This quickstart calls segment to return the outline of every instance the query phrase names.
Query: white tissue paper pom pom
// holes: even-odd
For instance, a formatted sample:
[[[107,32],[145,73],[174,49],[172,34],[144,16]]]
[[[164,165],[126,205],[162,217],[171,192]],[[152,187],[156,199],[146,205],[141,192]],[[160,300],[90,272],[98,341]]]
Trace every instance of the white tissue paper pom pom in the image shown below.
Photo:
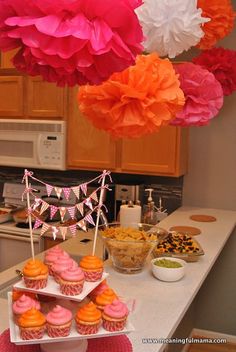
[[[197,8],[197,0],[144,0],[143,5],[136,9],[136,13],[143,28],[144,34],[146,38],[144,42],[144,47],[147,52],[152,52],[156,51],[160,56],[168,56],[172,58],[193,46],[197,44],[204,35],[201,25],[211,20],[207,18],[201,17],[202,10]]]

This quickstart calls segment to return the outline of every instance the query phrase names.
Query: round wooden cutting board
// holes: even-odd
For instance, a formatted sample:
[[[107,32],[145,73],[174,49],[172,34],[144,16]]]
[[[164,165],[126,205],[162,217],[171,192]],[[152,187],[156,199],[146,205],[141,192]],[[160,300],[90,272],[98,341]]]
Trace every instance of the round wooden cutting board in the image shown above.
[[[217,219],[213,216],[207,215],[203,215],[197,214],[199,215],[191,215],[190,218],[191,220],[199,222],[215,222],[216,220]]]
[[[174,226],[170,228],[169,231],[174,231],[190,235],[191,236],[192,234],[192,236],[201,234],[201,230],[198,228],[190,226]]]

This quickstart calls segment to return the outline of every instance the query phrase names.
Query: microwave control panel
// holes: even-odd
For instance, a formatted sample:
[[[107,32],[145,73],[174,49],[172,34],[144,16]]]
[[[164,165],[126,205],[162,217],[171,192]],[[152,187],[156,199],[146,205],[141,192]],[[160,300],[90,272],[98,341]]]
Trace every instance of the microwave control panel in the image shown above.
[[[62,135],[56,134],[50,134],[45,135],[41,135],[40,141],[39,144],[40,144],[39,149],[39,158],[41,166],[46,165],[53,165],[57,166],[64,165],[65,163],[64,142],[64,138],[62,138]]]

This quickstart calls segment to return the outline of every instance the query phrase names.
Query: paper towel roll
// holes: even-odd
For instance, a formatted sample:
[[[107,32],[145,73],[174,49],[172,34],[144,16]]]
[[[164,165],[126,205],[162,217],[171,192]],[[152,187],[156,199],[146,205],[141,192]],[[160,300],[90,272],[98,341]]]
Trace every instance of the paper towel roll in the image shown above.
[[[129,205],[122,205],[120,208],[120,225],[123,227],[137,227],[137,222],[138,224],[141,220],[141,206],[139,205],[127,206]]]

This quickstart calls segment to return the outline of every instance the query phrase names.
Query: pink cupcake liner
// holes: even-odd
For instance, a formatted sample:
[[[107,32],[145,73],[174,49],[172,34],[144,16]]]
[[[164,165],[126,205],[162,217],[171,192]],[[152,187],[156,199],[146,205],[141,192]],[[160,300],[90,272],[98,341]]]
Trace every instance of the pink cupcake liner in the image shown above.
[[[85,280],[91,282],[93,282],[101,280],[103,272],[103,271],[92,272],[84,271]]]
[[[58,326],[59,327],[52,326],[49,324],[47,324],[47,332],[48,336],[53,338],[60,337],[65,337],[69,335],[70,333],[71,325],[66,327],[62,327]]]
[[[78,333],[82,335],[92,334],[96,334],[97,333],[99,328],[99,324],[89,325],[85,325],[80,323],[76,323],[76,328]]]
[[[77,295],[81,293],[83,289],[83,284],[79,283],[75,285],[76,284],[69,284],[60,283],[60,290],[62,294],[72,296]]]
[[[121,321],[109,321],[104,319],[103,322],[103,326],[105,330],[112,332],[116,331],[120,331],[124,329],[125,328],[126,320],[127,319],[125,319]]]
[[[20,327],[20,335],[23,340],[40,339],[43,337],[45,329],[45,327],[40,327],[42,328],[28,329],[21,329]]]
[[[45,288],[47,285],[47,278],[44,279],[34,280],[24,277],[24,282],[27,288],[36,289],[36,290]]]

